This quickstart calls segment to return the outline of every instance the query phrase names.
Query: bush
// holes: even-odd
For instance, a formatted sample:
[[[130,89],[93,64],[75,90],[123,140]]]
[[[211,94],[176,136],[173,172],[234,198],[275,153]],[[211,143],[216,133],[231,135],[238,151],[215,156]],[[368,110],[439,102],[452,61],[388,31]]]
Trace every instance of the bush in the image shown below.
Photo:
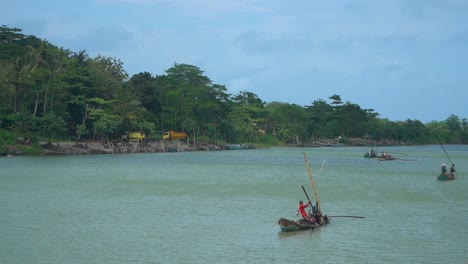
[[[278,139],[273,136],[269,135],[266,135],[259,138],[255,141],[263,145],[268,146],[275,146],[280,145]]]
[[[41,155],[42,153],[42,148],[38,143],[34,143],[34,144],[28,146],[22,145],[17,145],[17,148],[23,152],[24,152],[25,155]]]
[[[0,146],[10,145],[14,145],[15,143],[15,137],[13,133],[4,129],[1,129],[0,127]]]

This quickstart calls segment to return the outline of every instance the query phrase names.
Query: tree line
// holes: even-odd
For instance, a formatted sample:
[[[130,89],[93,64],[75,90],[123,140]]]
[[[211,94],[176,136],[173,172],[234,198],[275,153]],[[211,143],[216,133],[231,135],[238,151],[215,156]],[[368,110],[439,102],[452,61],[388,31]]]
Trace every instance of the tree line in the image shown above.
[[[276,144],[305,144],[324,139],[340,139],[343,144],[352,138],[374,141],[384,140],[404,144],[420,144],[445,143],[468,144],[467,119],[452,115],[445,120],[424,124],[418,120],[392,121],[382,117],[373,109],[363,109],[357,104],[342,100],[341,95],[333,94],[327,100],[311,99],[310,105],[303,106],[284,102],[265,102],[252,92],[242,91],[236,94],[229,94],[225,85],[214,83],[198,66],[176,63],[159,76],[144,71],[129,77],[120,59],[101,56],[91,57],[84,51],[74,52],[54,45],[32,35],[23,35],[21,29],[0,26],[0,133],[31,138],[36,141],[40,139],[52,141],[67,140],[118,140],[126,131],[141,131],[152,139],[160,139],[164,131],[174,130],[188,133],[192,139],[210,142]]]

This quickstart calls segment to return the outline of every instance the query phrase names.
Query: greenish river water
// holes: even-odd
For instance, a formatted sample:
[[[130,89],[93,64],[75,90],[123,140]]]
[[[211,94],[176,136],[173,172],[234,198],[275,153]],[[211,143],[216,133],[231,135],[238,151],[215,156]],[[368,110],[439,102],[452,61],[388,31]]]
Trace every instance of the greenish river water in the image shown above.
[[[436,181],[442,162],[450,163],[440,145],[428,146],[388,147],[379,149],[398,157],[393,162],[362,158],[370,148],[358,147],[314,148],[277,148],[233,151],[77,156],[0,158],[0,263],[259,263],[467,263],[468,257],[468,146],[453,145],[444,147],[456,166],[459,176],[458,180],[447,182]],[[329,215],[348,215],[367,216],[363,219],[333,218],[331,224],[316,230],[282,234],[276,221],[281,217],[295,219],[298,200],[306,200],[301,184],[307,189],[310,197],[314,197],[307,170],[304,163],[303,152],[307,154],[324,212]]]

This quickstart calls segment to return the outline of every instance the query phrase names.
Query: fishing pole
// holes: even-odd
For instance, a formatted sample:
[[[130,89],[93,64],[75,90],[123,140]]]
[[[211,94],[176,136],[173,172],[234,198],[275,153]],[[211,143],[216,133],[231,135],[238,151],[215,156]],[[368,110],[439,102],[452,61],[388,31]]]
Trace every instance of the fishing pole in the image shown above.
[[[431,129],[431,131],[433,134],[435,138],[439,144],[441,146],[447,157],[451,163],[452,164],[454,164],[450,158],[447,152],[440,141],[439,140],[436,134],[437,133],[433,133],[435,132]]]
[[[448,154],[445,149],[441,143],[439,143],[442,148],[444,151],[446,155],[451,163],[452,164],[454,164],[450,158]]]

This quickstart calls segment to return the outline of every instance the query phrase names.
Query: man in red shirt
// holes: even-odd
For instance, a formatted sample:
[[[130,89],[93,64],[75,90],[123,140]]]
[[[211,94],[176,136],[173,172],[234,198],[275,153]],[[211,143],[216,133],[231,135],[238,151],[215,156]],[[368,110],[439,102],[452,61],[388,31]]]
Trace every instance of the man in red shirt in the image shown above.
[[[316,222],[315,221],[314,217],[309,217],[309,216],[305,210],[305,208],[312,204],[311,203],[310,201],[306,204],[305,205],[301,199],[299,202],[299,210],[303,218],[304,219],[310,221],[312,223]]]

